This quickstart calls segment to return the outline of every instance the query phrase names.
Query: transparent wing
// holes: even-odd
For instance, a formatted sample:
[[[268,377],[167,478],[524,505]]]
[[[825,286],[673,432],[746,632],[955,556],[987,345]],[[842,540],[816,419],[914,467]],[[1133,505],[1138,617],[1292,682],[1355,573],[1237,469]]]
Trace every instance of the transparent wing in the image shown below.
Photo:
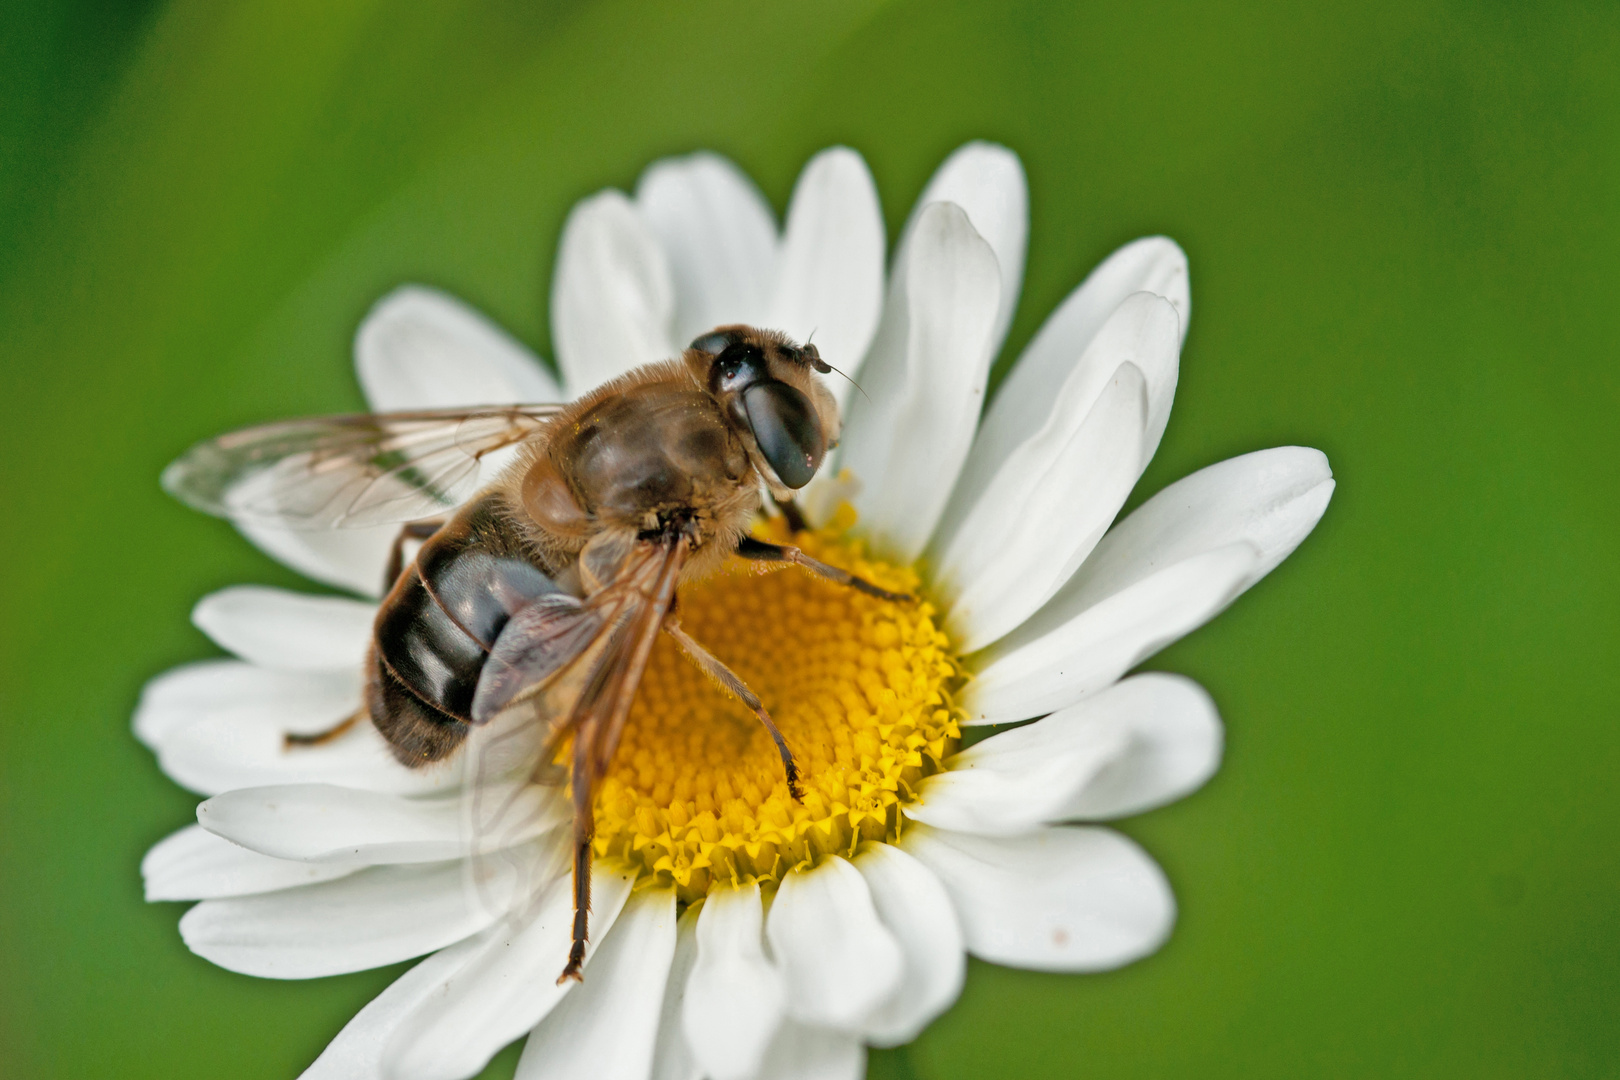
[[[665,613],[656,603],[658,581],[673,554],[670,546],[659,542],[639,542],[622,551],[605,585],[583,600],[564,594],[547,594],[517,611],[502,629],[485,662],[470,713],[475,723],[486,724],[508,708],[541,694],[537,707],[557,733],[570,734],[589,710],[585,702],[603,693],[628,644],[626,630],[656,609],[655,631]]]
[[[515,614],[497,638],[480,681],[472,712],[479,725],[467,744],[463,819],[469,838],[468,878],[474,899],[492,913],[513,910],[505,895],[485,883],[515,879],[524,883],[516,895],[538,901],[547,882],[563,869],[561,839],[536,847],[526,843],[535,837],[538,820],[548,829],[571,819],[609,766],[625,717],[638,687],[648,651],[668,611],[686,548],[683,543],[638,543],[624,554],[610,581],[585,600],[548,595]],[[573,757],[586,765],[571,813],[560,785],[568,773],[552,764],[561,746],[572,739]]]
[[[210,514],[297,529],[358,527],[437,516],[455,508],[480,487],[481,461],[538,433],[563,407],[555,404],[338,416],[278,422],[244,429],[196,445],[163,472],[163,489],[189,505]]]

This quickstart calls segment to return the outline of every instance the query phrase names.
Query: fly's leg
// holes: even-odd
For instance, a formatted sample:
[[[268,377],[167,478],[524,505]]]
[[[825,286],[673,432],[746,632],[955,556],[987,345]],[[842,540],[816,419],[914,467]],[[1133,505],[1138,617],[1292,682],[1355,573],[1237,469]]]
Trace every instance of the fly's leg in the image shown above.
[[[593,668],[585,690],[569,717],[575,732],[571,772],[574,852],[573,874],[574,918],[570,956],[558,983],[571,979],[582,982],[588,935],[592,842],[594,834],[593,799],[595,781],[606,773],[661,626],[674,603],[677,582],[691,544],[691,525],[683,520],[661,538],[667,546],[654,564],[659,572],[648,591],[645,574],[637,590],[642,598],[619,642]]]
[[[887,601],[906,603],[915,602],[915,597],[910,594],[892,592],[839,568],[815,560],[796,547],[773,544],[746,537],[739,544],[737,553],[741,558],[766,562],[783,562],[798,565],[831,582],[852,588],[867,595]]]
[[[802,511],[793,499],[778,500],[773,497],[773,501],[785,520],[791,532],[795,534],[809,530],[809,525]]]
[[[557,980],[558,986],[571,979],[581,983],[587,942],[590,901],[590,881],[594,828],[591,773],[587,740],[576,740],[571,778],[572,787],[574,849],[573,872],[574,914],[571,945],[567,964]]]
[[[799,770],[795,759],[784,738],[760,700],[740,678],[681,629],[674,619],[666,619],[663,629],[675,640],[688,658],[704,673],[755,713],[771,737],[782,760],[791,797],[797,802],[802,801],[803,791]]]
[[[320,746],[332,741],[343,735],[353,728],[364,714],[364,710],[358,710],[332,727],[322,731],[308,734],[289,732],[283,734],[283,744],[285,749]]]
[[[405,568],[404,545],[409,540],[426,540],[432,537],[448,519],[438,518],[405,523],[391,545],[389,558],[384,571],[383,589],[385,593],[393,588]]]
[[[550,732],[544,741],[538,758],[530,778],[537,784],[550,787],[560,787],[569,780],[570,771],[555,761],[558,749],[566,737],[573,733],[572,729],[565,726],[559,726]],[[543,724],[547,721],[543,712],[537,705],[536,712],[536,721]]]

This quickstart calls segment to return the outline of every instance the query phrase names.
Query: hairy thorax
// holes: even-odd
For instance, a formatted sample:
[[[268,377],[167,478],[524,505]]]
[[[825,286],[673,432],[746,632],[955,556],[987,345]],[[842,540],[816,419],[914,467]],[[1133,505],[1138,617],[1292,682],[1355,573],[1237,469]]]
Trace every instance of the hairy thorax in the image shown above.
[[[532,443],[508,475],[507,490],[538,554],[553,573],[564,573],[586,543],[617,536],[627,540],[668,523],[673,516],[686,516],[697,525],[697,541],[683,578],[701,577],[716,568],[736,545],[760,505],[760,489],[744,443],[722,417],[713,398],[697,385],[683,365],[672,363],[652,366],[601,387],[572,405],[549,425],[544,439]]]

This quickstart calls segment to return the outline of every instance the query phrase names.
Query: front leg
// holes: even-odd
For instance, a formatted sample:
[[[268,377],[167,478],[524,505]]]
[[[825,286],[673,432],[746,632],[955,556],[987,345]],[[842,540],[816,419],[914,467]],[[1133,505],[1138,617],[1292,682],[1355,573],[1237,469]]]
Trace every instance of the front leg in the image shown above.
[[[791,533],[795,534],[809,530],[809,526],[804,514],[793,499],[779,500],[772,496],[772,501],[781,514],[788,526]]]
[[[793,563],[800,566],[825,579],[857,590],[867,595],[892,602],[907,603],[916,602],[912,594],[892,592],[839,568],[821,562],[810,557],[797,547],[773,544],[746,537],[739,543],[737,554],[743,558],[757,561]]]

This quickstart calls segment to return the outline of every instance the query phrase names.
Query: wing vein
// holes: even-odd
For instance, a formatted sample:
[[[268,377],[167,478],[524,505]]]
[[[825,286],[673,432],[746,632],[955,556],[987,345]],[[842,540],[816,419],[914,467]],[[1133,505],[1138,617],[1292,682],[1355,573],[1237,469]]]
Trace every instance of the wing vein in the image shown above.
[[[483,482],[481,464],[489,455],[538,435],[563,406],[557,404],[337,416],[276,422],[229,433],[193,447],[163,472],[163,488],[192,507],[221,517],[291,529],[348,528],[414,520],[444,513],[468,499]]]

